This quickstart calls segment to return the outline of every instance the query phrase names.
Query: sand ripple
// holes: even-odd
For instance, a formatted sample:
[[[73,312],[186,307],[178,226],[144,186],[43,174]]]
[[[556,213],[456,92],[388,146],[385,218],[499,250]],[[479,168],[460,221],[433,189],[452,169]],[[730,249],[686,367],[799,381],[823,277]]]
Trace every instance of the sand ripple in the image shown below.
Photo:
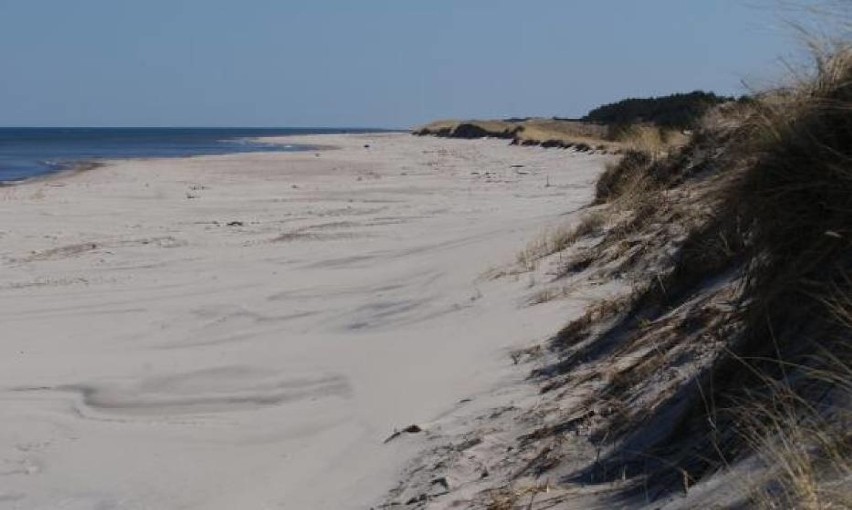
[[[307,399],[332,398],[349,398],[351,394],[350,384],[344,377],[337,375],[297,378],[289,378],[273,372],[243,367],[222,367],[166,376],[155,377],[132,383],[91,383],[68,385],[52,388],[20,388],[19,391],[63,391],[77,394],[75,406],[82,416],[93,417],[102,414],[137,416],[166,416],[243,411],[281,405]]]

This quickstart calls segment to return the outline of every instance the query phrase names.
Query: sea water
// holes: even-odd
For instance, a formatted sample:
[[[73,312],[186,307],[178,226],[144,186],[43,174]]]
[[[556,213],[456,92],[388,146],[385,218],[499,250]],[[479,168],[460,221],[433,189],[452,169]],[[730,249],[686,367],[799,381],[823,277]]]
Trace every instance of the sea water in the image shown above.
[[[255,138],[294,135],[366,132],[370,130],[357,129],[242,128],[0,128],[0,183],[24,180],[72,168],[79,165],[110,159],[181,157],[251,152],[312,150],[310,146],[263,143]]]

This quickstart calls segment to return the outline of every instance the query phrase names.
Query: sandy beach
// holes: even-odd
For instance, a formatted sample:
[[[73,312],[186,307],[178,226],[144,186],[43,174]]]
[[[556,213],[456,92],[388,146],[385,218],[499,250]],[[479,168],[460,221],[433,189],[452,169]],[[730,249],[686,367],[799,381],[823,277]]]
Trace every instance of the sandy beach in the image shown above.
[[[406,134],[298,136],[277,141],[335,147],[317,152],[249,154],[140,161],[117,161],[90,171],[0,189],[0,318],[4,327],[0,360],[0,509],[366,509],[380,500],[421,445],[413,433],[385,443],[394,430],[414,424],[426,429],[440,417],[478,403],[476,397],[527,375],[512,365],[508,351],[548,338],[583,305],[570,298],[528,307],[528,277],[488,279],[487,271],[514,263],[517,252],[547,228],[576,221],[572,212],[587,204],[607,156],[507,145],[505,141],[417,138]]]

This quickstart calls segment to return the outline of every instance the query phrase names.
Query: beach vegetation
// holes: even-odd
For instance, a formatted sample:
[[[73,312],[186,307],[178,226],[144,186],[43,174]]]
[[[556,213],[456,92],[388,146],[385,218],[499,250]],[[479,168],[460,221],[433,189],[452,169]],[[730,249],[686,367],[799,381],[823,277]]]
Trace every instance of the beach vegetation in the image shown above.
[[[525,250],[523,259],[530,262],[566,252],[556,278],[572,275],[628,281],[630,291],[594,303],[556,334],[531,375],[558,408],[560,395],[586,394],[585,404],[567,408],[518,442],[531,455],[548,444],[548,461],[539,476],[561,469],[563,480],[590,485],[616,484],[647,502],[678,492],[689,501],[702,495],[695,487],[714,477],[744,470],[727,506],[773,508],[845,508],[852,504],[852,229],[852,47],[840,44],[816,56],[815,76],[779,90],[762,93],[753,101],[718,104],[696,122],[689,142],[667,154],[627,151],[601,175],[589,215],[574,227],[541,236]],[[565,471],[572,463],[570,449],[560,453],[557,437],[582,432],[599,451],[594,464]],[[532,303],[549,301],[570,290],[552,285],[532,295]],[[722,504],[712,498],[695,504]]]
[[[659,97],[641,98],[629,98],[595,108],[582,118],[583,121],[606,124],[612,126],[615,130],[627,128],[635,124],[648,124],[675,129],[692,129],[708,110],[720,104],[737,100],[732,97],[720,96],[712,92],[698,91],[687,93],[677,93]],[[748,101],[744,96],[741,101]]]

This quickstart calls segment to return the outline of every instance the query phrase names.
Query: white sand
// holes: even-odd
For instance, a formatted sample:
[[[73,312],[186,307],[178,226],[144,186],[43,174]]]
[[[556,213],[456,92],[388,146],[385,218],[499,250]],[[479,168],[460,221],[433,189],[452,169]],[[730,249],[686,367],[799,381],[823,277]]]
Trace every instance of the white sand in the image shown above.
[[[123,162],[76,175],[0,189],[0,321],[0,508],[53,509],[339,509],[368,507],[388,490],[417,443],[406,438],[382,444],[394,428],[416,423],[425,427],[461,399],[475,396],[525,373],[511,367],[506,350],[546,338],[564,322],[567,303],[524,306],[526,279],[478,280],[488,268],[513,262],[516,253],[547,226],[571,220],[562,215],[586,204],[605,157],[542,149],[510,147],[500,140],[458,141],[391,134],[292,138],[287,143],[314,143],[341,147],[320,153],[277,153]]]

